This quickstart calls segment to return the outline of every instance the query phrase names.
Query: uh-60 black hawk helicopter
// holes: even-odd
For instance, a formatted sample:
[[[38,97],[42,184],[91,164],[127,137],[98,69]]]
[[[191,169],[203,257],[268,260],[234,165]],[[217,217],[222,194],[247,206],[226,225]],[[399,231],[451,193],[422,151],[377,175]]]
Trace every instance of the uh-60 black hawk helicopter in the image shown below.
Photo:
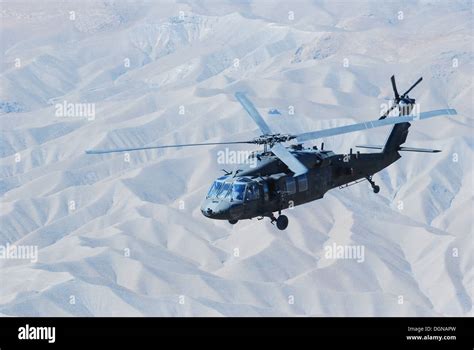
[[[252,140],[155,146],[135,148],[85,151],[89,154],[95,154],[176,147],[240,144],[254,144],[263,145],[263,151],[253,152],[250,157],[256,157],[256,162],[233,172],[228,172],[214,181],[201,206],[202,214],[209,218],[228,221],[235,225],[239,220],[268,217],[281,230],[287,229],[288,217],[281,214],[282,210],[322,198],[327,191],[336,187],[344,187],[367,180],[375,193],[379,193],[379,188],[372,179],[373,175],[401,158],[400,151],[436,153],[441,151],[401,146],[406,141],[411,121],[421,120],[443,115],[453,115],[457,114],[455,109],[444,109],[414,114],[415,99],[409,98],[408,94],[423,78],[419,78],[402,96],[398,93],[394,76],[390,80],[395,97],[393,105],[377,120],[293,135],[274,133],[253,105],[242,92],[238,92],[234,95],[263,133]],[[324,142],[320,147],[304,148],[301,142],[379,127],[394,125],[384,145],[364,145],[355,147],[381,150],[374,153],[354,153],[350,150],[349,154],[337,154],[324,148]],[[387,118],[395,107],[399,111],[398,116]],[[286,147],[282,144],[294,140],[299,143]],[[279,217],[273,216],[276,211]]]

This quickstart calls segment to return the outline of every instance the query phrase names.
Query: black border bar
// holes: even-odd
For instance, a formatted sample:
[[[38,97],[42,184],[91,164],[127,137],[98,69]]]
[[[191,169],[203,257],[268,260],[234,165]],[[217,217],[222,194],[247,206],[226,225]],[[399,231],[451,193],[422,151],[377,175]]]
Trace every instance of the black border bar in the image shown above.
[[[92,317],[41,318],[3,317],[0,321],[0,350],[36,347],[48,348],[57,347],[61,348],[71,345],[89,346],[104,342],[121,345],[136,344],[142,340],[151,341],[164,337],[219,337],[223,336],[238,337],[256,336],[277,339],[284,337],[311,337],[314,341],[329,342],[340,345],[345,344],[354,346],[367,344],[380,346],[397,345],[408,347],[450,348],[455,349],[461,347],[472,349],[474,345],[474,335],[473,318],[361,318],[305,317],[291,318],[279,317],[203,318],[199,317],[177,318],[170,317],[162,318],[149,317],[125,318],[116,317],[112,318]],[[18,340],[19,329],[27,325],[31,327],[55,327],[55,343],[50,343],[46,340]],[[437,340],[429,339],[434,336],[453,336],[457,339]],[[407,339],[407,336],[427,336],[427,339]]]

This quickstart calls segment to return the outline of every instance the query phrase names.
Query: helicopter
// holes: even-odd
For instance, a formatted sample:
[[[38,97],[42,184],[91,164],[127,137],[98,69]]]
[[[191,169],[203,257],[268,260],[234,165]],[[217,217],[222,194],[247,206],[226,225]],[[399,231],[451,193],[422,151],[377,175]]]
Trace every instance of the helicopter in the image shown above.
[[[250,140],[239,141],[180,144],[131,148],[96,150],[87,150],[86,154],[97,154],[168,148],[239,144],[254,144],[263,146],[263,150],[252,152],[249,157],[255,158],[254,166],[245,165],[232,172],[225,171],[225,175],[218,178],[213,182],[200,208],[203,215],[209,219],[226,220],[234,226],[240,220],[256,218],[260,220],[266,217],[281,230],[285,230],[289,222],[288,217],[282,213],[283,210],[321,199],[327,191],[336,188],[344,188],[367,180],[376,194],[381,188],[372,180],[375,174],[401,158],[400,152],[412,152],[437,153],[441,150],[400,146],[406,141],[411,122],[444,115],[457,115],[456,109],[443,109],[424,112],[415,111],[415,100],[407,95],[422,81],[422,76],[406,91],[400,95],[397,89],[395,77],[391,76],[391,81],[394,97],[391,107],[376,120],[297,134],[286,134],[274,133],[244,92],[236,92],[234,96],[258,127],[262,134]],[[348,154],[337,154],[330,150],[324,149],[324,142],[320,146],[304,147],[302,142],[385,126],[394,125],[384,145],[357,145],[356,147],[380,151],[368,153],[353,152],[351,148]],[[394,108],[398,108],[398,116],[387,118]],[[282,144],[294,140],[298,141],[286,147]]]

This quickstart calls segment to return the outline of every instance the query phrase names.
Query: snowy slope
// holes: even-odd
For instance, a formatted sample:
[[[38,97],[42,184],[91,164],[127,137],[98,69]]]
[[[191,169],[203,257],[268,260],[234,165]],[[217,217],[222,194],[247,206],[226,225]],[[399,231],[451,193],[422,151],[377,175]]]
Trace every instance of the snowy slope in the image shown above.
[[[336,316],[472,316],[473,282],[473,66],[472,1],[343,2],[195,1],[118,2],[110,1],[66,2],[32,1],[0,3],[1,67],[0,74],[0,245],[38,246],[38,261],[0,259],[0,314],[30,316],[268,316],[295,315]],[[222,174],[217,159],[218,147],[144,151],[122,155],[85,155],[85,149],[140,146],[154,144],[248,139],[258,135],[257,129],[232,96],[235,91],[246,91],[271,126],[278,132],[302,132],[378,118],[382,105],[393,97],[389,78],[393,73],[402,92],[420,76],[425,80],[411,93],[423,109],[456,108],[459,116],[413,123],[406,145],[442,149],[442,154],[404,153],[402,159],[374,177],[382,192],[374,194],[367,183],[329,192],[324,199],[287,211],[290,221],[287,231],[278,231],[268,220],[239,222],[236,226],[204,218],[198,208],[212,180]],[[384,142],[388,128],[324,139],[325,147],[341,153],[358,144]],[[365,261],[325,258],[325,247],[331,244],[364,246]],[[94,116],[56,116],[57,105],[65,102],[93,106]],[[269,109],[277,109],[281,115],[267,115]]]

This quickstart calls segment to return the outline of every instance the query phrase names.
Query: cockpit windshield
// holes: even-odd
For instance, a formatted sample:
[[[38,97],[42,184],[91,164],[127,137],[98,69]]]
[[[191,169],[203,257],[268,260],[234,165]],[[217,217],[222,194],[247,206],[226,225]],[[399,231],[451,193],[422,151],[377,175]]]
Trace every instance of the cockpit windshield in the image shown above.
[[[206,198],[212,198],[223,199],[228,198],[232,200],[239,201],[243,201],[244,199],[246,190],[248,186],[246,183],[250,181],[246,179],[241,179],[234,182],[229,182],[227,178],[219,178],[213,183],[207,194]]]
[[[234,183],[232,187],[232,199],[242,201],[244,197],[245,190],[246,184]]]
[[[206,197],[208,198],[213,197],[215,197],[221,188],[223,184],[223,182],[221,181],[214,181],[214,182],[211,187]]]
[[[217,193],[217,198],[219,199],[223,199],[227,197],[229,195],[232,184],[230,183],[224,183],[223,185]]]

